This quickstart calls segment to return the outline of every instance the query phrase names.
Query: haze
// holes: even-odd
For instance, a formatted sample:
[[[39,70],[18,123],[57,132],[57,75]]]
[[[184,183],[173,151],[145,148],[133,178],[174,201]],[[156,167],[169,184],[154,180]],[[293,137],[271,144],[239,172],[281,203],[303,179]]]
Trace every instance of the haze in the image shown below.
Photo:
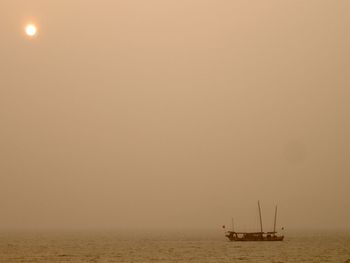
[[[288,228],[350,228],[350,161],[350,89],[350,1],[294,0],[287,1],[179,0],[86,1],[81,0],[39,1],[2,0],[0,4],[0,179],[0,229],[83,228],[219,228],[235,217],[238,229],[256,227],[257,200],[261,200],[265,226],[272,227],[274,203],[279,203],[278,225]],[[39,35],[31,41],[23,35],[23,28],[29,20],[39,25]]]

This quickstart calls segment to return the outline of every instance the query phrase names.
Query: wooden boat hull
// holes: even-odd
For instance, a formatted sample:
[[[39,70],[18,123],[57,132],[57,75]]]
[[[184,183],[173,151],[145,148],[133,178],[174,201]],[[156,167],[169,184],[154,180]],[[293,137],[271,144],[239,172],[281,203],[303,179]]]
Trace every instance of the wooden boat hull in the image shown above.
[[[271,234],[261,233],[238,233],[229,231],[226,235],[227,238],[231,241],[275,241],[283,241],[284,237],[285,236],[269,235]]]
[[[255,239],[238,238],[229,238],[230,241],[239,241],[243,242],[248,241],[283,241],[284,237],[285,236],[278,236],[280,237],[271,238]]]

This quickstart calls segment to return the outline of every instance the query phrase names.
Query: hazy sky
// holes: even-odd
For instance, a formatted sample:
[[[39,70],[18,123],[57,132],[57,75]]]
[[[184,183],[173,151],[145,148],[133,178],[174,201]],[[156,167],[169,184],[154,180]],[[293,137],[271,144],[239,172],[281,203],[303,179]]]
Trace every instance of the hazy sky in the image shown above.
[[[313,227],[350,228],[350,5],[348,0],[268,0],[264,1],[230,0],[127,0],[121,1],[89,0],[0,0],[0,228],[151,228],[155,227],[196,228],[215,228],[228,223],[233,215],[239,228],[256,228],[256,200],[261,200],[266,227],[272,226],[274,204],[279,203],[279,224],[288,228]],[[26,38],[23,28],[31,20],[39,26],[39,35],[33,39]]]

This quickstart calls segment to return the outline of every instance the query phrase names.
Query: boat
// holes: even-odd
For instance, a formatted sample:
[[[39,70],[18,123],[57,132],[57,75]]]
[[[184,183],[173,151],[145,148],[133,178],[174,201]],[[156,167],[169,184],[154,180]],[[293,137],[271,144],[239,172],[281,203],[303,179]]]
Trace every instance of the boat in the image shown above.
[[[231,241],[283,241],[284,237],[283,235],[277,235],[276,229],[277,209],[277,205],[275,206],[274,227],[273,231],[269,232],[264,232],[263,229],[262,219],[261,212],[260,202],[258,201],[259,216],[260,222],[260,232],[238,232],[234,231],[233,218],[232,221],[232,230],[230,231],[225,231],[225,236]],[[222,227],[225,228],[225,226]]]

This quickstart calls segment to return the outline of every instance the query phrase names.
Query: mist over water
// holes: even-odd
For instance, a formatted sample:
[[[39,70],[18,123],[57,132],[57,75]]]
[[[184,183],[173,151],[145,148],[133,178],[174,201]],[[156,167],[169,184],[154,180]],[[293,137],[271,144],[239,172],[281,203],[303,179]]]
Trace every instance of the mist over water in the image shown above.
[[[278,227],[297,228],[349,228],[350,216],[349,173],[350,135],[350,88],[350,34],[349,0],[332,1],[314,0],[306,1],[229,1],[189,0],[171,1],[157,0],[107,1],[64,0],[58,1],[36,0],[30,1],[0,0],[0,124],[0,205],[1,209],[0,230],[59,229],[205,228],[214,228],[229,224],[232,216],[240,229],[254,229],[256,225],[256,201],[261,200],[265,229],[272,229],[274,204],[279,204]],[[38,26],[38,35],[31,40],[23,36],[24,25],[30,21]]]
[[[350,1],[344,0],[264,0],[102,0],[94,1],[0,0],[0,263],[93,262],[350,262],[350,117],[350,15]],[[230,230],[233,217],[235,231],[260,231],[257,203],[260,199],[264,232],[273,230],[275,205],[278,204],[277,231],[286,238],[283,242],[230,242],[225,238],[223,226]],[[25,26],[32,24],[37,28],[35,37],[26,35]]]

